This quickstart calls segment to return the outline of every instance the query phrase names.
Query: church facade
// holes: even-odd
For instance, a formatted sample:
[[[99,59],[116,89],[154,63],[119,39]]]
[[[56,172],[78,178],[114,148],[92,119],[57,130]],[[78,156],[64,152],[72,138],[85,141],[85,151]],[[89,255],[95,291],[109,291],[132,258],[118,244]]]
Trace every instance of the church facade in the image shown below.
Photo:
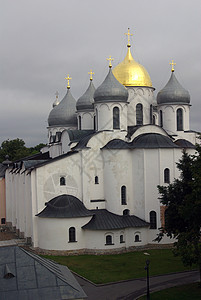
[[[194,153],[197,140],[197,133],[190,131],[189,121],[190,95],[180,84],[175,75],[173,61],[170,79],[165,87],[155,97],[151,79],[145,68],[132,58],[130,40],[128,39],[127,54],[123,62],[112,69],[110,57],[109,71],[103,82],[98,88],[94,88],[91,70],[89,85],[85,93],[76,101],[72,96],[68,77],[67,93],[60,102],[57,97],[48,118],[48,143],[46,148],[38,155],[21,160],[8,167],[6,173],[6,222],[17,231],[19,235],[31,240],[33,247],[48,250],[75,251],[109,251],[131,249],[153,243],[160,228],[164,225],[165,217],[165,208],[160,204],[157,185],[167,185],[180,175],[175,165],[181,157],[183,149],[190,153]],[[169,239],[165,238],[162,243],[172,243]]]

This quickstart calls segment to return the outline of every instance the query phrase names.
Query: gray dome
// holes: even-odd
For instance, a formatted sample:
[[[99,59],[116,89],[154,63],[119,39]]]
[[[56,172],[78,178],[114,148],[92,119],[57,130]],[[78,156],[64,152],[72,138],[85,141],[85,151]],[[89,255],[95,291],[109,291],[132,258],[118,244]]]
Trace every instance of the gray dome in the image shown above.
[[[68,89],[66,94],[65,96],[60,103],[53,108],[50,113],[48,118],[48,122],[49,126],[67,126],[71,127],[77,126],[77,120],[75,112],[76,112],[76,101],[73,97],[70,91],[70,89]]]
[[[95,88],[92,81],[91,80],[88,88],[84,94],[79,98],[76,104],[77,111],[81,111],[87,109],[93,109],[94,98],[93,98],[95,90]]]
[[[190,102],[190,96],[188,91],[184,89],[178,81],[174,74],[174,72],[172,72],[171,76],[168,82],[164,88],[157,94],[157,103],[160,104],[172,104],[176,103],[181,104],[189,104]]]
[[[128,91],[114,76],[110,67],[109,72],[102,84],[97,88],[94,94],[94,101],[97,102],[116,102],[120,101],[127,102],[128,96]]]

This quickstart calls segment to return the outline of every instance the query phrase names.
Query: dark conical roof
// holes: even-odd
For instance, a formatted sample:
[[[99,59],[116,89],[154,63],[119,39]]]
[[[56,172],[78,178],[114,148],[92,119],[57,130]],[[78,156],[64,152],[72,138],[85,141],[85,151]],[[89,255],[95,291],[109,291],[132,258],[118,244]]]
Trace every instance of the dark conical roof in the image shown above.
[[[127,102],[128,96],[128,91],[114,76],[110,67],[108,74],[103,82],[96,90],[94,94],[94,101],[97,102],[116,102],[120,101]]]
[[[68,90],[67,88],[67,92],[65,96],[58,105],[55,106],[51,111],[48,118],[48,122],[49,126],[73,126],[77,126],[76,109],[76,101],[72,95],[69,88]]]
[[[84,94],[79,98],[76,104],[76,107],[78,111],[79,111],[87,109],[93,109],[94,98],[93,98],[95,90],[95,88],[93,84],[92,80],[90,80],[90,83],[88,88]]]
[[[171,76],[168,82],[164,88],[160,91],[159,92],[157,96],[157,103],[160,104],[173,104],[177,103],[182,104],[189,104],[190,102],[190,96],[188,91],[184,89],[178,81],[175,75],[174,76],[174,72],[172,72]]]

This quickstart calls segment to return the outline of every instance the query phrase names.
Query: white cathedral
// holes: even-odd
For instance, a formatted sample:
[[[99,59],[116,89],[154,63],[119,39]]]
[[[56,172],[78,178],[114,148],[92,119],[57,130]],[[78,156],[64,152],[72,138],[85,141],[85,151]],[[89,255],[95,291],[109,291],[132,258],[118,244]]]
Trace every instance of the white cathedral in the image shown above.
[[[197,140],[197,133],[190,130],[189,125],[190,95],[180,84],[175,76],[173,60],[170,79],[164,88],[155,96],[150,76],[144,67],[133,59],[131,52],[130,35],[129,30],[126,58],[112,70],[110,57],[109,71],[102,84],[96,89],[93,84],[91,70],[89,87],[83,95],[76,101],[71,94],[68,77],[67,93],[59,103],[57,96],[49,115],[48,120],[48,145],[40,154],[22,159],[8,166],[5,179],[6,183],[6,221],[8,225],[15,229],[19,235],[31,241],[33,247],[46,250],[77,251],[81,253],[91,253],[127,250],[146,245],[153,244],[160,227],[164,225],[165,217],[165,209],[160,203],[157,185],[167,185],[180,175],[175,163],[181,158],[183,149],[190,153],[194,153]],[[173,241],[166,238],[161,243],[170,243]]]

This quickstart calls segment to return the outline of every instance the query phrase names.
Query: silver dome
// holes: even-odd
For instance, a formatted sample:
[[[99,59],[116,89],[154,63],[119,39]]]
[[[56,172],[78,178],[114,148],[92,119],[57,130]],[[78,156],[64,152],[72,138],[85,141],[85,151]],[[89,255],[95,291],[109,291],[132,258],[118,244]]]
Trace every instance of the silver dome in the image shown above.
[[[76,104],[77,111],[81,111],[84,110],[89,109],[93,110],[93,106],[94,100],[93,95],[94,97],[95,88],[92,81],[90,79],[90,83],[88,88],[84,94],[79,98]]]

